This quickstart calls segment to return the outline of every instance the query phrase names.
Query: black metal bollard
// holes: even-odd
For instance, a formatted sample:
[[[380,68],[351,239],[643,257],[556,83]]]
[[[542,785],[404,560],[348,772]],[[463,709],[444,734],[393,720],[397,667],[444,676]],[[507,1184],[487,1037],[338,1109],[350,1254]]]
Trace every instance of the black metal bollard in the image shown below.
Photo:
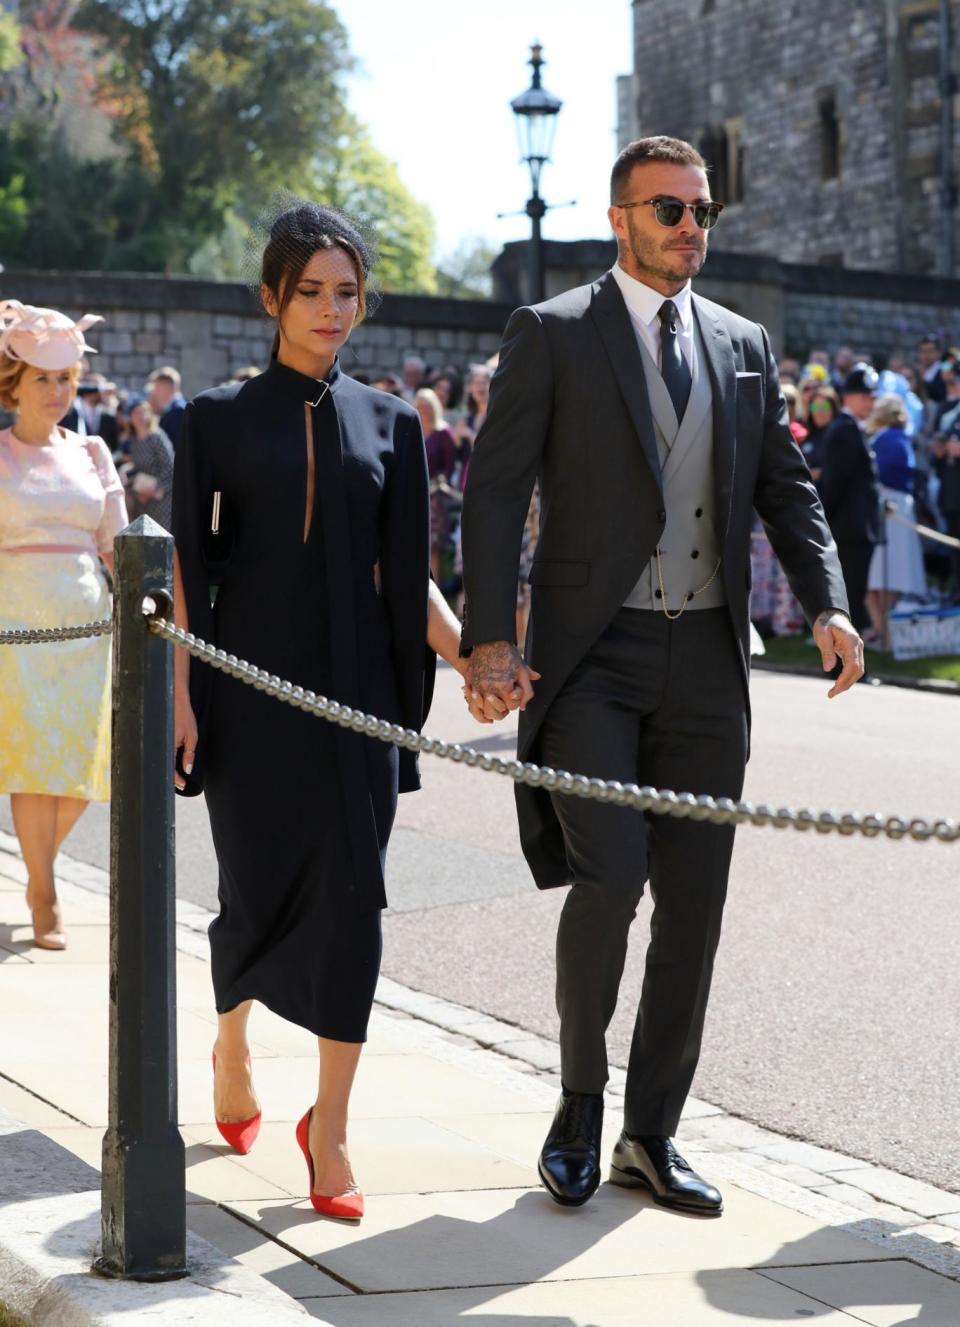
[[[171,645],[146,630],[143,605],[146,596],[172,605],[173,540],[161,526],[145,515],[126,528],[115,540],[115,576],[113,659],[110,928],[110,1004],[109,1121],[102,1152],[102,1253],[94,1269],[106,1275],[136,1280],[164,1280],[185,1276],[185,1155],[177,1119],[174,806],[172,755],[173,662]]]

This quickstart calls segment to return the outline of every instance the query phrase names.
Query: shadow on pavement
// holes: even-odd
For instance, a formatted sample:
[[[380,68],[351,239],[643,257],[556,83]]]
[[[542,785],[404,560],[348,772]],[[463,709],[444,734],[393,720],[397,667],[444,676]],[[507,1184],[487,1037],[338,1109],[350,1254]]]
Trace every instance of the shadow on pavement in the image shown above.
[[[781,1285],[820,1301],[802,1315],[811,1321],[840,1310],[909,1307],[908,1317],[883,1317],[884,1327],[951,1327],[960,1322],[960,1284],[905,1259],[895,1258],[823,1264],[822,1231],[783,1245],[774,1259],[751,1270]],[[713,1308],[729,1313],[741,1321],[748,1318],[780,1322],[744,1300],[733,1285],[718,1275],[703,1271],[696,1276],[707,1301]],[[871,1219],[832,1227],[835,1232],[862,1238],[865,1233],[904,1237],[904,1228],[885,1221]],[[937,1246],[934,1241],[925,1241],[934,1250]]]

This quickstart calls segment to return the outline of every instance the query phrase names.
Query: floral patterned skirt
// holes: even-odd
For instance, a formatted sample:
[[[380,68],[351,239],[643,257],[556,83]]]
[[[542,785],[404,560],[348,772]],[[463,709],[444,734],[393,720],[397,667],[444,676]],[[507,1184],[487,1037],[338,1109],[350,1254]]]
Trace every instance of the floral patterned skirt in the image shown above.
[[[82,640],[13,646],[0,644],[0,792],[35,793],[97,801],[109,800],[110,750],[110,636]],[[92,553],[79,552],[0,552],[0,629],[76,625],[110,616],[110,595],[98,561]]]

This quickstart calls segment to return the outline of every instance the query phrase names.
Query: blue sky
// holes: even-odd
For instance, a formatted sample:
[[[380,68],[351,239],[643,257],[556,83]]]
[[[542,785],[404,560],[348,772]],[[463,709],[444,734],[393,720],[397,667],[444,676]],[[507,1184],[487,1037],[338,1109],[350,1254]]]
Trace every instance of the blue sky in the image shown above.
[[[450,252],[462,238],[479,234],[497,245],[529,235],[529,221],[523,216],[497,221],[496,212],[522,209],[529,194],[529,174],[520,160],[509,101],[530,84],[529,45],[536,39],[544,45],[544,86],[563,100],[552,161],[544,170],[541,190],[548,203],[577,198],[578,206],[549,212],[544,224],[545,237],[563,239],[608,236],[606,213],[608,174],[616,151],[616,76],[631,69],[631,0],[483,0],[476,5],[450,0],[333,0],[362,68],[349,80],[350,107],[370,126],[376,145],[396,162],[409,189],[431,208],[437,223],[437,256]]]

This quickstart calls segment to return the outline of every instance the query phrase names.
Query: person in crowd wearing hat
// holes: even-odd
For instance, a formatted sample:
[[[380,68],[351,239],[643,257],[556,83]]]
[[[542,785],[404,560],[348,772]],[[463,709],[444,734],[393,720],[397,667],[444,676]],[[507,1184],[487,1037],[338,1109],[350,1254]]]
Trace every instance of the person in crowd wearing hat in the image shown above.
[[[131,428],[128,445],[130,468],[126,475],[132,516],[149,515],[167,530],[171,530],[174,454],[171,442],[162,428],[148,397],[141,395],[132,398],[125,404]]]
[[[850,606],[850,617],[859,631],[872,626],[865,605],[869,570],[875,546],[884,541],[884,524],[876,462],[863,426],[872,413],[879,380],[877,372],[867,362],[857,362],[849,372],[843,384],[841,411],[824,438],[822,468],[818,488],[831,531],[836,542]]]
[[[160,426],[169,439],[174,449],[176,448],[187,402],[181,391],[181,375],[175,367],[163,366],[152,371],[147,380],[146,391],[151,406],[158,417]]]
[[[100,436],[113,454],[118,448],[118,428],[116,416],[116,384],[107,380],[105,375],[93,372],[82,378],[77,389],[77,407],[84,420],[86,436]]]
[[[81,437],[58,426],[76,390],[86,328],[103,319],[90,314],[76,322],[59,312],[10,301],[0,303],[0,403],[15,414],[14,424],[0,433],[0,630],[78,625],[110,615],[110,598],[101,562],[111,571],[113,539],[127,523],[122,485],[105,442],[100,437]],[[10,794],[13,819],[28,876],[27,903],[32,915],[34,944],[45,949],[64,949],[66,942],[55,888],[54,863],[61,845],[90,800],[108,800],[110,760],[110,654],[107,636],[49,644],[0,646],[0,790]]]

